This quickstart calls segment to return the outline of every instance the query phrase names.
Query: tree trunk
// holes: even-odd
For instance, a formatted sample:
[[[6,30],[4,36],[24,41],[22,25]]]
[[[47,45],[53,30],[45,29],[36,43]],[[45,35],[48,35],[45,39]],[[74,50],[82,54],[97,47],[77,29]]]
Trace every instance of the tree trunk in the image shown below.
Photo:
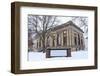
[[[45,40],[44,38],[42,41],[43,49],[43,53],[47,52],[46,51]]]

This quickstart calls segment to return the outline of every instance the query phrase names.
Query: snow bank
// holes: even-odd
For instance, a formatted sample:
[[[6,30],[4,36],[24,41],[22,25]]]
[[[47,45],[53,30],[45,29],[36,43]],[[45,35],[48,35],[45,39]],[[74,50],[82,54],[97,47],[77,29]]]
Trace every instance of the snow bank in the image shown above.
[[[74,60],[77,59],[84,59],[88,58],[88,51],[85,51],[82,50],[78,51],[72,52],[72,57],[56,57],[50,58],[46,58],[46,54],[41,52],[29,52],[28,55],[28,61],[37,61],[50,60],[58,60],[65,59],[63,60],[68,59]],[[62,55],[60,56],[65,55],[63,53],[65,52],[61,53],[63,52],[59,52],[55,53],[57,52],[53,53],[53,55],[58,55],[56,56],[60,55],[58,56]]]

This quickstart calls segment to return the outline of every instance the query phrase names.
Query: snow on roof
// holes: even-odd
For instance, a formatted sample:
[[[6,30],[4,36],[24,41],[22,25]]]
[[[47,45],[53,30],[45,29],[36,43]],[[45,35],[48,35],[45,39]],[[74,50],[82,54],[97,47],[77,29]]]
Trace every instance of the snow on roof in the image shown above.
[[[69,21],[65,23],[57,26],[52,29],[52,31],[53,31],[66,27],[70,25],[73,26],[79,30],[84,33],[82,29],[81,29],[76,25],[74,25],[76,24],[71,21]]]

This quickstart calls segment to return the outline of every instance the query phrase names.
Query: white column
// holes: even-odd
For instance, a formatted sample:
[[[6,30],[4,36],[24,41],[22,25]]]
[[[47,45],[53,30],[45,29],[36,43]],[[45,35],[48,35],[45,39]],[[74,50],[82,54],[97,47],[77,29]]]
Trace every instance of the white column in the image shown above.
[[[63,48],[63,32],[62,30],[61,37],[61,45]]]
[[[72,46],[74,46],[74,32],[72,30]]]
[[[67,30],[67,45],[69,48],[69,30]]]
[[[71,30],[70,28],[68,33],[69,37],[69,46],[71,46]]]

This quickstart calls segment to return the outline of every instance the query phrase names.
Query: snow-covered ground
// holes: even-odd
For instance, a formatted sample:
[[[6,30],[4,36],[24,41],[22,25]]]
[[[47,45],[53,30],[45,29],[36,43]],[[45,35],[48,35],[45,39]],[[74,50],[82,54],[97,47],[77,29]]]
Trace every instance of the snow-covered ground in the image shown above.
[[[72,57],[58,57],[46,58],[46,54],[41,52],[29,52],[28,55],[28,61],[37,61],[50,60],[59,60],[72,59],[70,60],[74,59],[72,60],[79,59],[84,59],[88,58],[88,51],[80,50],[81,51],[76,51],[71,53],[72,55]],[[62,52],[56,52],[57,56],[61,56],[66,54],[62,54],[65,52],[60,53]]]

